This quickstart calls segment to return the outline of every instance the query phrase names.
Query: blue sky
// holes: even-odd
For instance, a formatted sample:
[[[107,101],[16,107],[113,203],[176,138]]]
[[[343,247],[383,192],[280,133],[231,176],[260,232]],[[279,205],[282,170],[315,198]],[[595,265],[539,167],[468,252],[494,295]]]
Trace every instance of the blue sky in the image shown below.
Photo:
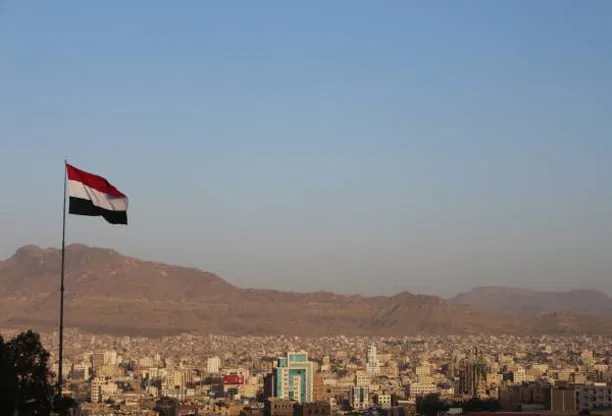
[[[0,4],[0,146],[0,257],[9,257],[20,245],[60,246],[63,159],[106,177],[130,197],[129,227],[112,227],[95,218],[68,217],[68,241],[117,248],[128,255],[208,269],[241,286],[301,290],[331,290],[345,293],[388,294],[402,290],[449,295],[478,285],[505,285],[546,289],[597,288],[612,294],[612,190],[612,3],[605,1],[359,1],[166,1],[144,0],[95,2],[6,0]]]

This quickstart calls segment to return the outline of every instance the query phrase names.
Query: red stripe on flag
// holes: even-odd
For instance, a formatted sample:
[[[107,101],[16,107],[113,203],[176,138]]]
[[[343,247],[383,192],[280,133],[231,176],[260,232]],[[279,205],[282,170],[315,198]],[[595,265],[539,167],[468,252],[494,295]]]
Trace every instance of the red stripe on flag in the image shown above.
[[[79,169],[69,164],[66,164],[68,179],[80,182],[89,187],[111,196],[120,197],[126,197],[126,195],[121,192],[104,178],[100,176]]]

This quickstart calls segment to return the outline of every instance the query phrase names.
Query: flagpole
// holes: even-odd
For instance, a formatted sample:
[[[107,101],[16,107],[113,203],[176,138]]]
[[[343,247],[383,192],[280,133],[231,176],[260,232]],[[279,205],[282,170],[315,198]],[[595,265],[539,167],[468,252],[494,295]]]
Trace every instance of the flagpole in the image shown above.
[[[62,394],[63,363],[63,321],[64,299],[64,281],[65,259],[65,245],[66,223],[66,203],[67,181],[66,167],[67,161],[64,159],[64,174],[63,197],[63,210],[62,233],[61,261],[60,294],[60,305],[59,328],[59,370],[57,386],[58,392],[58,396],[61,400]]]

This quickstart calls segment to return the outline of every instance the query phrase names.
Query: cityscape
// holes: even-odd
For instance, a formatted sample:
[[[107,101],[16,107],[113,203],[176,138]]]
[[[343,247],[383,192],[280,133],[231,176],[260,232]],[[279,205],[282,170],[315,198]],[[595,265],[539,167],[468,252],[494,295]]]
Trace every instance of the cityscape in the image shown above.
[[[434,397],[441,403],[450,403],[446,412],[467,413],[461,404],[476,400],[493,405],[498,412],[529,414],[576,414],[580,411],[604,412],[612,409],[612,344],[610,338],[598,336],[543,336],[539,337],[491,336],[319,337],[200,336],[188,334],[155,338],[104,335],[67,330],[64,335],[64,394],[78,401],[77,415],[217,415],[221,416],[260,415],[264,416],[363,414],[402,415],[428,414],[420,405]],[[41,341],[51,354],[52,374],[57,374],[57,332],[41,333]],[[16,336],[17,330],[1,330],[6,337]]]
[[[612,416],[612,0],[464,1],[449,0],[167,1],[0,0],[0,416]]]

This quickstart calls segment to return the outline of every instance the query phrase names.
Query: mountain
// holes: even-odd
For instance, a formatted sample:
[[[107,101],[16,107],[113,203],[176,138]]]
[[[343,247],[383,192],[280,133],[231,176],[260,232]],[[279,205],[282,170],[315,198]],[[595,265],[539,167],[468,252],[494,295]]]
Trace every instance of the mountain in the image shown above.
[[[318,336],[335,334],[354,335],[455,334],[505,333],[524,334],[559,333],[577,334],[584,332],[612,334],[612,323],[599,317],[577,316],[569,314],[550,314],[528,319],[508,313],[491,311],[445,301],[439,297],[419,295],[404,292],[388,297],[345,296],[327,292],[299,293],[239,288],[210,273],[198,269],[173,266],[124,256],[114,250],[77,245],[66,247],[65,304],[65,327],[76,327],[89,331],[137,335],[155,335],[189,332],[241,335],[289,335]],[[60,250],[26,245],[17,250],[14,255],[0,263],[0,327],[32,327],[39,330],[56,328],[58,323]]]
[[[541,291],[504,287],[478,287],[467,292],[459,294],[449,300],[450,303],[468,305],[483,309],[520,315],[534,315],[549,314],[559,312],[569,312],[581,315],[589,315],[593,316],[606,315],[612,313],[612,298],[597,290],[573,290],[565,292]]]

